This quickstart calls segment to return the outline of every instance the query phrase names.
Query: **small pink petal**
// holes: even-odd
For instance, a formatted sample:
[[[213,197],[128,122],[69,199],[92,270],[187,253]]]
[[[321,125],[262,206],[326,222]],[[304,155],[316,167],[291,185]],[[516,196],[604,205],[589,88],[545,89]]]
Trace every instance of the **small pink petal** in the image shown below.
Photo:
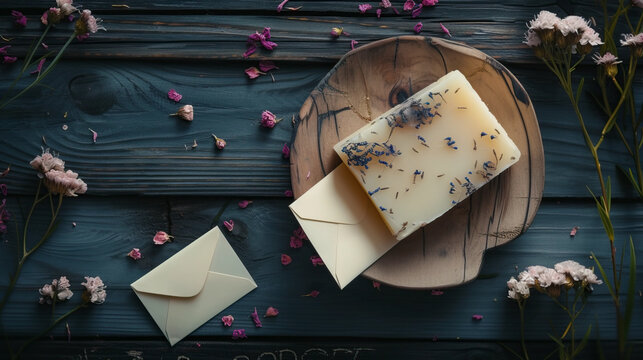
[[[140,259],[142,256],[140,252],[140,249],[137,248],[133,248],[127,255],[133,259],[136,260]]]
[[[39,61],[39,62],[36,69],[29,74],[40,74],[42,70],[42,68],[46,60],[46,58],[44,58]]]
[[[303,244],[302,240],[294,236],[291,236],[290,239],[290,247],[293,248],[300,248],[304,245]]]
[[[245,329],[236,329],[234,330],[233,331],[232,338],[233,340],[246,339],[247,337],[246,332],[245,334]]]
[[[41,42],[41,45],[44,49],[48,49],[50,47],[48,45],[43,42],[42,44]]]
[[[363,14],[367,11],[371,9],[372,9],[372,5],[367,3],[363,3],[365,4],[359,4],[358,6],[358,10]]]
[[[355,40],[351,40],[350,44],[351,46],[351,50],[354,50],[355,48],[358,43],[359,42]]]
[[[257,48],[254,44],[251,44],[243,54],[243,57],[246,58],[247,58],[251,55],[256,52]]]
[[[3,63],[12,63],[16,62],[18,58],[16,57],[5,55],[2,60]]]
[[[167,242],[171,242],[171,239],[173,236],[167,234],[166,232],[162,231],[158,231],[155,235],[153,239],[154,244],[157,245],[162,245]]]
[[[202,346],[199,342],[196,342],[196,346],[199,348]]]
[[[259,69],[264,72],[267,72],[274,69],[278,69],[280,68],[276,66],[273,61],[267,60],[262,60],[260,61],[259,62]]]
[[[292,262],[292,258],[288,255],[284,254],[281,254],[281,261],[282,265],[286,266],[290,264]]]
[[[234,222],[231,218],[230,220],[224,221],[223,223],[225,227],[226,227],[229,232],[233,231],[234,226]]]
[[[440,290],[434,290],[436,289],[432,290],[431,291],[431,295],[435,296],[439,296],[444,294],[444,292]]]
[[[72,222],[72,226],[75,227],[77,226],[76,222]]]
[[[252,203],[252,201],[247,200],[243,200],[238,203],[239,208],[240,208],[244,209],[248,207],[248,205]]]
[[[282,148],[282,156],[284,159],[288,159],[290,156],[290,148],[289,148],[287,143],[285,143]]]
[[[478,321],[482,320],[483,319],[483,315],[475,314],[473,316],[472,314],[472,319]]]
[[[577,232],[580,228],[578,226],[574,226],[570,232],[570,237],[575,237]]]
[[[414,32],[419,34],[422,30],[423,26],[422,22],[418,22],[414,27]]]
[[[412,14],[412,18],[416,18],[417,17],[421,14],[423,6],[421,3],[420,5],[415,7],[412,11],[411,16]]]
[[[306,240],[308,239],[307,236],[304,231],[304,230],[300,227],[293,231],[293,235],[297,237],[297,238],[302,240]]]
[[[312,261],[313,266],[320,266],[324,265],[324,263],[322,259],[318,256],[316,255],[314,255],[310,257],[311,263]]]
[[[264,316],[265,317],[276,317],[279,313],[278,309],[275,308],[271,306],[272,307],[268,307]]]
[[[277,12],[281,12],[283,8],[289,0],[283,0],[277,7]]]
[[[253,314],[252,312],[251,315],[251,317],[255,325],[255,327],[261,328],[262,326],[262,324],[258,315],[256,307],[255,306]]]
[[[382,9],[379,9],[379,7],[376,11],[376,15],[378,19],[380,18],[382,13]]]
[[[168,92],[168,98],[173,101],[178,102],[182,99],[182,95],[175,91],[175,89],[170,89]]]
[[[93,143],[96,143],[97,137],[98,136],[97,132],[91,129],[89,129],[92,134],[92,137]]]
[[[310,169],[307,173],[306,178],[307,181],[309,179],[311,174]]]
[[[292,190],[286,190],[284,193],[285,196],[288,197],[293,197],[294,195]]]
[[[246,74],[250,79],[254,79],[260,76],[261,75],[265,75],[265,73],[260,71],[255,67],[250,67],[244,70]]]
[[[441,23],[440,22],[440,26],[443,32],[445,33],[450,37],[452,37],[449,30]]]
[[[415,3],[413,0],[406,0],[403,6],[403,10],[406,11],[411,11],[416,4]]]
[[[438,2],[438,0],[422,0],[422,5],[425,6],[435,6]]]
[[[229,327],[231,326],[234,321],[234,317],[231,315],[226,315],[221,318],[221,320],[224,326]]]
[[[376,290],[380,290],[381,284],[378,282],[374,280],[372,282],[373,288],[378,289]]]
[[[89,33],[84,33],[86,34],[80,34],[76,36],[77,40],[81,42],[89,38],[90,37]]]
[[[321,293],[317,290],[314,290],[309,293],[301,296],[311,297],[314,298],[319,297],[317,296]]]

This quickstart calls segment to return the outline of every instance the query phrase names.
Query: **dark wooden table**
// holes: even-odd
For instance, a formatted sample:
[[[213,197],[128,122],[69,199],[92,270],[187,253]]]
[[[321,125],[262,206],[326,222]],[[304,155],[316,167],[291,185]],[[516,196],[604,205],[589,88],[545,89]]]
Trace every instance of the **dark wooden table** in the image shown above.
[[[356,1],[292,1],[287,4],[301,10],[276,12],[277,1],[152,1],[115,1],[95,0],[82,3],[103,19],[107,30],[71,46],[53,73],[37,88],[0,112],[0,168],[11,165],[11,174],[1,179],[9,187],[10,231],[0,243],[0,267],[5,275],[12,271],[15,257],[15,223],[21,224],[35,192],[37,177],[27,163],[46,146],[59,153],[69,168],[77,171],[90,187],[86,195],[65,200],[58,227],[49,241],[28,261],[0,323],[13,346],[46,327],[50,317],[48,307],[39,305],[37,289],[59,275],[69,276],[76,292],[84,275],[101,275],[109,289],[106,303],[79,312],[69,319],[70,339],[63,323],[27,351],[25,359],[174,359],[182,355],[195,359],[274,359],[513,358],[500,343],[516,349],[519,339],[518,307],[506,297],[506,280],[533,263],[548,266],[569,258],[592,266],[591,251],[608,264],[609,246],[586,186],[596,190],[598,182],[570,105],[551,74],[521,42],[526,23],[539,9],[602,19],[593,1],[502,1],[444,0],[417,18],[385,12],[381,19],[358,13]],[[283,195],[290,187],[289,163],[280,156],[283,144],[292,140],[292,120],[305,98],[356,39],[362,45],[383,38],[409,34],[420,19],[424,24],[423,35],[441,37],[440,22],[449,28],[454,40],[465,42],[500,60],[522,82],[534,103],[540,123],[546,158],[546,185],[541,207],[529,231],[507,245],[487,251],[479,279],[436,296],[429,291],[403,290],[383,285],[379,292],[368,279],[358,278],[341,292],[324,267],[313,267],[309,260],[314,248],[289,249],[289,237],[297,225],[287,206],[292,200]],[[250,339],[233,342],[230,331],[215,318],[171,349],[128,285],[224,219],[233,219],[236,225],[229,241],[259,285],[257,289],[224,311],[236,317],[235,327],[245,328]],[[619,249],[630,234],[639,245],[643,232],[643,204],[634,201],[631,189],[615,168],[630,161],[618,139],[609,138],[601,155],[604,169],[614,182],[614,217]],[[21,57],[42,29],[37,18],[54,2],[5,0],[0,5],[0,33],[11,40],[11,52]],[[554,348],[547,333],[559,333],[566,323],[563,315],[547,297],[534,295],[528,304],[526,336],[535,358],[542,358]],[[616,338],[613,308],[606,286],[596,286],[578,326],[594,325],[593,339],[600,339],[608,355]],[[278,49],[243,59],[247,35],[270,26]],[[191,124],[167,116],[178,107],[165,96],[171,87],[183,94],[182,104],[194,104],[196,116]],[[280,67],[273,75],[248,81],[243,69],[257,65],[259,59],[272,59]],[[264,320],[264,328],[255,328],[249,316],[254,307],[261,311],[270,305],[279,308],[279,317]],[[643,341],[641,298],[637,296],[630,338]],[[259,127],[260,113],[267,108],[285,120],[270,131]],[[20,9],[30,18],[26,30],[14,30],[8,15],[11,9]],[[71,31],[62,25],[45,39],[51,50],[59,48]],[[5,89],[18,72],[18,65],[0,67],[0,91]],[[158,248],[150,241],[158,229],[175,235],[175,241]],[[586,112],[586,120],[594,135],[603,125],[599,110]],[[214,149],[211,132],[229,141],[223,152]],[[34,232],[45,226],[47,208],[34,216]],[[332,40],[329,29],[341,25],[351,36]],[[136,262],[125,256],[132,247],[140,247],[144,258]],[[294,260],[287,268],[280,264],[280,253],[290,254]],[[578,72],[592,77],[594,67],[586,63]],[[236,205],[241,199],[254,201],[246,210]],[[6,290],[8,276],[0,276],[0,293]],[[573,226],[581,227],[575,238],[568,236]],[[318,298],[300,296],[319,289]],[[593,344],[582,357],[594,357]],[[483,321],[471,320],[474,313],[484,315]],[[94,144],[89,128],[99,132]],[[62,312],[72,304],[61,304],[56,311]],[[401,11],[402,0],[393,2]],[[195,139],[200,146],[189,149]],[[582,105],[591,108],[589,98]]]

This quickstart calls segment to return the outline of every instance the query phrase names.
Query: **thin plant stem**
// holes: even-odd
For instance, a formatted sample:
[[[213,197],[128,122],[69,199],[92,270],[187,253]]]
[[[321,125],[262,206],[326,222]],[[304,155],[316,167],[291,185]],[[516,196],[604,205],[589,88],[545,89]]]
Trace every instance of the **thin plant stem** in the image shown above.
[[[524,357],[525,360],[529,360],[529,355],[526,347],[524,331],[525,325],[524,310],[525,304],[523,303],[527,300],[525,299],[521,300],[520,298],[517,302],[519,307],[520,317],[520,326],[521,346]]]

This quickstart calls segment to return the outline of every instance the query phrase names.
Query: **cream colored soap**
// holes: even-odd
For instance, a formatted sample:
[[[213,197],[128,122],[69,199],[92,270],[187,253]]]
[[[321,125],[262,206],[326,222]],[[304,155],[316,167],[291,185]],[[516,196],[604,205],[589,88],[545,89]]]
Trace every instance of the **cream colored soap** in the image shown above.
[[[520,159],[520,151],[463,75],[457,70],[449,73],[338,143],[334,148],[367,193],[392,233],[399,241],[437,218]]]

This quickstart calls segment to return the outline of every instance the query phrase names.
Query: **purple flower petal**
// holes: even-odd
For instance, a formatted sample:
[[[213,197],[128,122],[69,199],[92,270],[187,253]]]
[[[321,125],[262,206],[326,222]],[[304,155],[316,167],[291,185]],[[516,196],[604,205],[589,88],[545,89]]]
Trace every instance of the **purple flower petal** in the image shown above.
[[[285,5],[289,0],[283,0],[277,7],[277,12],[281,12],[283,8]]]
[[[414,27],[414,32],[419,34],[422,30],[423,26],[422,22],[418,22]]]
[[[277,48],[278,44],[274,42],[266,40],[261,40],[261,43],[264,48],[268,50],[273,50],[276,46]]]
[[[246,58],[247,58],[251,55],[256,52],[257,48],[255,45],[250,45],[247,50],[243,53],[243,57]]]
[[[36,69],[29,74],[40,74],[40,73],[42,70],[42,68],[46,60],[46,58],[44,58],[40,60],[38,65]]]
[[[278,69],[280,68],[276,66],[273,61],[267,60],[262,60],[260,61],[259,62],[259,69],[264,72],[267,72],[274,69]]]
[[[177,90],[173,89],[170,89],[168,92],[168,98],[173,101],[178,102],[182,99],[182,95],[175,91]]]
[[[367,3],[363,3],[365,4],[359,4],[358,7],[359,11],[363,14],[367,11],[371,9],[372,9],[372,5]]]

